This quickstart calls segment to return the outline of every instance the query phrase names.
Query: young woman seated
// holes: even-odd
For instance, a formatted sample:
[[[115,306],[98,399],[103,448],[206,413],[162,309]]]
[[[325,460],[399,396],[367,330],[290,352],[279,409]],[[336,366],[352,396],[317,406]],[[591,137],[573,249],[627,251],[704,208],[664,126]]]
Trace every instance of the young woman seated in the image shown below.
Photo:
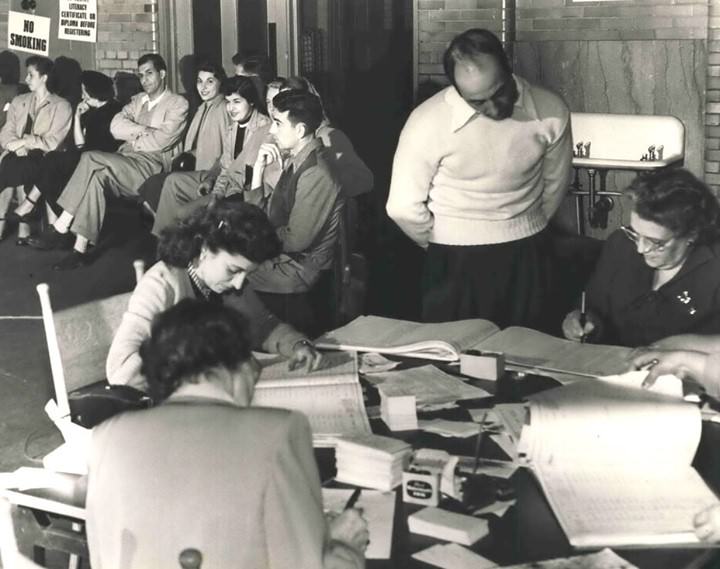
[[[159,259],[138,282],[109,351],[106,367],[108,381],[113,384],[127,384],[142,390],[146,390],[146,382],[141,372],[140,345],[149,336],[152,320],[156,315],[186,298],[195,298],[210,303],[223,303],[239,310],[249,321],[252,348],[287,356],[291,367],[304,367],[307,371],[316,368],[322,358],[309,340],[290,326],[281,322],[267,310],[250,286],[244,286],[247,274],[265,260],[275,257],[280,252],[280,244],[266,215],[258,208],[231,197],[217,201],[208,209],[199,209],[175,226],[167,228],[160,237],[158,252]]]

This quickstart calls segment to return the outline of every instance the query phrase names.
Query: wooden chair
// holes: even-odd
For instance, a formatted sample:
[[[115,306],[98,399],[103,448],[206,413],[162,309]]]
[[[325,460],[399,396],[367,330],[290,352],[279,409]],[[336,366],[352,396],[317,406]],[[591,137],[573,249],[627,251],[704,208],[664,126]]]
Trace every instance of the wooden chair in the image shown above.
[[[367,277],[367,264],[364,256],[360,253],[355,251],[354,238],[357,233],[356,227],[357,223],[355,203],[349,203],[343,213],[335,253],[333,267],[333,297],[334,313],[332,317],[334,327],[341,326],[364,313],[364,307]]]
[[[89,302],[56,312],[52,310],[48,284],[42,283],[36,286],[41,305],[56,400],[61,416],[71,415],[73,421],[86,426],[92,422],[91,418],[79,416],[78,412],[74,413],[70,403],[71,395],[88,386],[97,385],[99,389],[110,389],[106,382],[105,365],[109,349],[122,317],[127,308],[131,292],[125,293],[102,299]],[[135,261],[136,279],[141,277],[143,270],[142,261]]]

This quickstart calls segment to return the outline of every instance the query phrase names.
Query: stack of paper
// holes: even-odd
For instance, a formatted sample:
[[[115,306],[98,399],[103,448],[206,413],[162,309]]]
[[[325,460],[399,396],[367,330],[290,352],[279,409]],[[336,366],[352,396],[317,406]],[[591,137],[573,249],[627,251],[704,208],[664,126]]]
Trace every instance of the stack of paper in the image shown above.
[[[429,536],[470,546],[488,533],[488,521],[461,514],[448,511],[433,507],[428,507],[408,516],[408,527],[411,532]]]
[[[402,441],[391,438],[373,435],[344,438],[338,441],[336,449],[336,465],[337,471],[336,480],[342,482],[384,491],[392,490],[402,482],[402,473],[409,462],[412,449],[410,445]]]

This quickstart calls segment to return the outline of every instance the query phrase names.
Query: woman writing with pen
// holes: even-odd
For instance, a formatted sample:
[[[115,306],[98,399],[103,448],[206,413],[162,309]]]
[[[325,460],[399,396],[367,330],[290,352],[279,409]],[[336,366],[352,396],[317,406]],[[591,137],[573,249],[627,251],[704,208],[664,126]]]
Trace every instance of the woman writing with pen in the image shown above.
[[[668,336],[687,333],[720,334],[720,206],[709,188],[685,169],[665,169],[635,179],[627,190],[632,200],[630,224],[613,233],[607,240],[600,259],[586,288],[587,311],[574,310],[565,317],[562,328],[565,337],[571,340],[623,345],[633,347],[647,345]]]

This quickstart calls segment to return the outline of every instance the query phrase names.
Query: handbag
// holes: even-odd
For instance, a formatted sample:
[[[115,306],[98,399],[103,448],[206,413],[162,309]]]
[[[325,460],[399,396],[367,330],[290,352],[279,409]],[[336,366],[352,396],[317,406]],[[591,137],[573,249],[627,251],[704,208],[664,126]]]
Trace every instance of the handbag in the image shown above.
[[[151,407],[153,403],[152,399],[145,393],[132,387],[124,385],[111,385],[105,381],[101,381],[73,391],[68,394],[71,418],[73,422],[87,428],[91,428],[117,414],[127,411],[145,409]]]
[[[171,166],[171,172],[186,172],[195,170],[196,163],[196,159],[195,155],[189,152],[183,152],[173,159]]]

